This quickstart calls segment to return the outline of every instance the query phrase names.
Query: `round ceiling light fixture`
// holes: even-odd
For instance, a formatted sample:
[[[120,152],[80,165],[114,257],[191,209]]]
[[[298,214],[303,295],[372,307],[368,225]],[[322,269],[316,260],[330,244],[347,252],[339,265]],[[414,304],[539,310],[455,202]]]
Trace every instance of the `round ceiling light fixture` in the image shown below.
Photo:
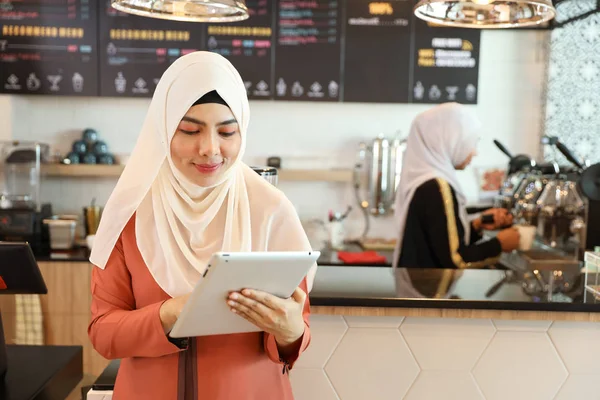
[[[556,12],[551,0],[421,0],[414,6],[414,13],[418,18],[437,25],[453,27],[486,29],[491,28],[516,28],[532,26],[538,26],[555,18]]]
[[[249,17],[248,11],[244,0],[111,0],[112,7],[119,11],[145,17],[188,22],[233,22],[245,20]]]

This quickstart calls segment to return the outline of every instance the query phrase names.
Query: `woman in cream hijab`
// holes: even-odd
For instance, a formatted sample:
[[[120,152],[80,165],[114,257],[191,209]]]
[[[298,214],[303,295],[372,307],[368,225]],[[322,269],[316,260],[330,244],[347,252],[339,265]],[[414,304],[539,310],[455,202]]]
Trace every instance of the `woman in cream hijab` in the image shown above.
[[[168,336],[189,294],[201,277],[212,254],[218,251],[310,251],[310,246],[293,206],[285,196],[242,162],[249,119],[249,107],[245,87],[237,71],[226,59],[214,53],[196,52],[180,58],[169,67],[158,84],[134,151],[105,208],[90,259],[95,266],[92,276],[92,320],[87,330],[95,349],[107,359],[122,359],[114,391],[114,399],[205,399],[216,400],[243,399],[278,400],[293,399],[287,372],[311,340],[308,325],[309,306],[307,294],[314,275],[314,269],[289,300],[256,291],[233,293],[227,301],[232,311],[261,328],[262,333],[221,335],[175,340]]]
[[[467,108],[457,103],[444,103],[420,114],[414,119],[408,138],[403,163],[401,177],[396,196],[395,213],[398,231],[398,238],[393,261],[394,267],[415,268],[472,268],[483,267],[496,263],[502,251],[512,251],[518,246],[519,237],[515,228],[502,230],[493,240],[481,242],[481,229],[496,229],[512,224],[512,217],[503,209],[490,209],[484,213],[493,215],[493,223],[483,223],[481,217],[470,221],[466,211],[466,197],[459,182],[457,171],[465,169],[470,163],[475,155],[483,123]],[[397,278],[403,271],[396,271]]]

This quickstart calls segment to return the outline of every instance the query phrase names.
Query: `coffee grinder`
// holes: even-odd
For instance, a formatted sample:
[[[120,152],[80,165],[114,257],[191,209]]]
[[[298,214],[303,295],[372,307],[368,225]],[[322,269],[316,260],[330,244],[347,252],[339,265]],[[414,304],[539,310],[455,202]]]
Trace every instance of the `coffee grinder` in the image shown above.
[[[43,224],[43,219],[52,217],[52,209],[50,204],[42,204],[40,199],[41,165],[43,159],[47,156],[49,146],[36,142],[14,141],[0,141],[0,241],[17,242],[27,242],[36,256],[50,254],[50,244],[48,227]]]

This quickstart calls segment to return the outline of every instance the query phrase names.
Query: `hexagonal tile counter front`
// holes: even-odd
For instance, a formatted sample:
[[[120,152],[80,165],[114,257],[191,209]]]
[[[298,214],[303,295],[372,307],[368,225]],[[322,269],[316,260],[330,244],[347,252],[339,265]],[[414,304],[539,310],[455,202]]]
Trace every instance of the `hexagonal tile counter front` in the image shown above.
[[[348,327],[342,316],[320,315],[310,315],[311,342],[305,353],[301,355],[294,367],[295,369],[304,368],[315,368],[319,369],[323,368],[346,332]]]
[[[399,329],[422,370],[470,371],[473,367],[494,335],[496,330],[491,321],[487,319],[461,319],[419,318],[411,317],[405,319]]]
[[[485,400],[471,373],[460,371],[421,371],[417,379],[412,386],[404,400],[418,400],[441,399],[480,400]]]
[[[419,372],[419,368],[404,340],[397,329],[357,328],[351,328],[346,334],[338,347],[327,364],[325,370],[340,398],[344,400],[363,400],[367,399],[388,400],[403,399]]]
[[[567,376],[567,371],[546,333],[540,332],[497,332],[492,341],[478,362],[473,371],[475,379],[487,400],[546,400],[554,398]]]
[[[339,399],[331,383],[322,369],[295,369],[295,368],[290,371],[290,377],[294,398],[296,400],[339,400]]]
[[[547,332],[570,373],[584,374],[592,372],[598,371],[598,361],[600,358],[600,323],[579,322],[555,321]]]

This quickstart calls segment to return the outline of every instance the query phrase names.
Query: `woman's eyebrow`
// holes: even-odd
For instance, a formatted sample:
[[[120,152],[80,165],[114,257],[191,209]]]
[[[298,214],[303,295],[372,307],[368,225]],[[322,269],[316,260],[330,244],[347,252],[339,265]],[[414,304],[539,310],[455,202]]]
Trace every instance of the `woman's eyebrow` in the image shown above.
[[[185,116],[182,119],[182,121],[191,122],[189,123],[194,123],[196,124],[205,126],[207,124],[204,122],[191,117]]]
[[[233,124],[237,124],[237,120],[233,119],[231,119],[218,123],[217,126],[221,126]]]
[[[203,121],[188,116],[184,116],[181,121],[184,121],[204,126],[208,125]],[[227,125],[236,124],[238,120],[232,119],[228,119],[230,120],[223,121],[217,124],[217,126],[223,126]]]

